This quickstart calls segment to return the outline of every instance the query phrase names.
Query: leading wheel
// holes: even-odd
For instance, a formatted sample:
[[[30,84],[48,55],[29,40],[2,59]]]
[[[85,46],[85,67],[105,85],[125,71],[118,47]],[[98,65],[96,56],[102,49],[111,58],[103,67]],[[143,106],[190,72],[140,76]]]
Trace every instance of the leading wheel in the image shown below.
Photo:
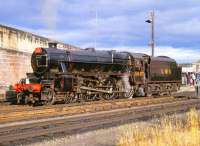
[[[55,104],[56,100],[56,98],[55,93],[53,89],[47,89],[42,93],[43,95],[41,96],[45,96],[45,104],[47,105],[51,105]]]
[[[23,100],[25,95],[23,95],[25,94],[21,92],[17,94],[17,104],[23,104]]]

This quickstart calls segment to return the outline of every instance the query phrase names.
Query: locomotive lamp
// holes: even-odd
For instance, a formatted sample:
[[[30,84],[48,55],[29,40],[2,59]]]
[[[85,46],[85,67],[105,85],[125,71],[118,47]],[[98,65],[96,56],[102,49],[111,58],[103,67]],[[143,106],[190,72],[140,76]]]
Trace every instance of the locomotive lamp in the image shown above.
[[[152,57],[154,57],[154,49],[155,45],[154,34],[154,11],[150,12],[150,19],[149,19],[144,22],[146,22],[151,24],[151,40],[150,45],[152,49]]]

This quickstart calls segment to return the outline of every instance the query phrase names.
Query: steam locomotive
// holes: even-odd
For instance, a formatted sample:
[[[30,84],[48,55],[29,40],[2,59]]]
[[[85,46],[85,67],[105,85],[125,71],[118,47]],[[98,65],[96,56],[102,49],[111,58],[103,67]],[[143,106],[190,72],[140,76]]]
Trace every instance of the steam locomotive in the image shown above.
[[[40,102],[46,104],[54,104],[58,101],[63,101],[66,103],[99,100],[103,99],[108,100],[119,98],[131,98],[137,96],[150,96],[154,94],[160,95],[169,94],[176,91],[180,88],[181,80],[181,70],[177,65],[175,60],[165,56],[151,57],[145,54],[125,52],[107,51],[103,51],[91,49],[81,50],[62,50],[53,46],[49,48],[36,48],[31,57],[31,62],[33,73],[29,75],[29,84],[24,81],[15,85],[15,89],[17,93],[17,98],[19,103],[26,103],[30,102],[33,103]]]

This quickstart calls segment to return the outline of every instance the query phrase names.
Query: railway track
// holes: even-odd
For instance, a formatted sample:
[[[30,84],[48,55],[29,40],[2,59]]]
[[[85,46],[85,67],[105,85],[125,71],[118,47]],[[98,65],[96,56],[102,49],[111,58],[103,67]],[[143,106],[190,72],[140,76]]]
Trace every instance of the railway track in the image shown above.
[[[163,114],[167,114],[184,111],[190,108],[200,108],[200,99],[190,99],[186,100],[174,101],[168,102],[149,105],[140,105],[140,106],[117,109],[106,111],[101,111],[93,113],[87,113],[69,116],[62,116],[54,117],[43,119],[16,122],[1,124],[0,127],[0,144],[10,145],[25,139],[30,141],[36,137],[45,136],[53,136],[60,133],[65,134],[73,134],[95,129],[108,127],[126,123],[131,122],[135,120],[140,120],[150,118],[155,116],[155,115],[159,116]]]
[[[46,106],[37,107],[23,106],[13,106],[15,107],[9,106],[1,106],[0,111],[0,124],[13,121],[18,121],[26,119],[37,119],[42,118],[59,116],[72,115],[84,113],[91,113],[99,111],[104,111],[114,109],[124,108],[128,107],[146,105],[162,103],[175,101],[186,100],[188,99],[186,98],[162,97],[158,98],[148,97],[150,98],[146,98],[126,99],[122,99],[110,101],[102,101],[90,102],[75,104],[66,105],[60,104],[62,105]]]

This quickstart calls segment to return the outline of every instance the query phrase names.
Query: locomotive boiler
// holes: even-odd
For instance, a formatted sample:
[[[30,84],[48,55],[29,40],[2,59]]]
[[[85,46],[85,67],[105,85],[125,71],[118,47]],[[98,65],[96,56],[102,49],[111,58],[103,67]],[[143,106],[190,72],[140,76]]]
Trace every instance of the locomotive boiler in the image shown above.
[[[31,97],[31,101],[36,101],[48,104],[53,104],[57,101],[64,101],[67,103],[98,100],[105,99],[107,100],[119,98],[131,98],[135,96],[149,96],[153,94],[163,95],[164,94],[170,94],[180,88],[181,76],[180,68],[177,66],[176,61],[168,57],[163,56],[157,57],[151,57],[145,54],[125,52],[107,51],[98,51],[93,49],[83,50],[63,50],[55,48],[36,48],[32,55],[31,62],[34,76],[37,78],[40,86],[40,94],[32,92],[27,95],[28,92],[21,94],[18,98],[22,99]]]

